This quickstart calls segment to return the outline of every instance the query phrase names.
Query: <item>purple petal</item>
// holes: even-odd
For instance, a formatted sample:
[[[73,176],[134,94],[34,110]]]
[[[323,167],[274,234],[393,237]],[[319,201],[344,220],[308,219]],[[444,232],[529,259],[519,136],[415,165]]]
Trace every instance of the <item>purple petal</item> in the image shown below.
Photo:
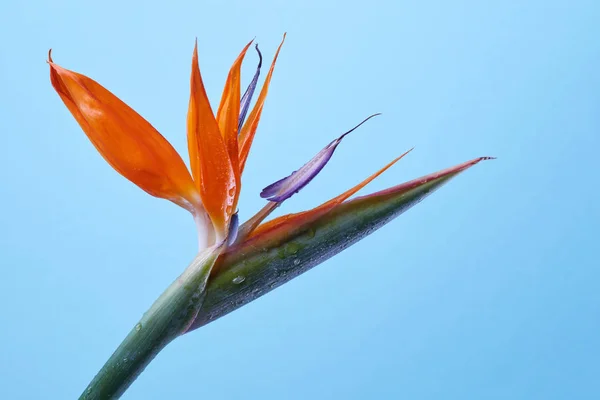
[[[309,183],[325,166],[331,158],[335,150],[344,137],[356,129],[361,125],[371,118],[380,114],[374,114],[365,119],[359,124],[330,143],[302,167],[288,176],[273,183],[262,190],[260,196],[274,202],[281,202],[287,199],[299,191]]]
[[[253,78],[241,99],[240,104],[240,112],[238,122],[238,133],[241,132],[242,127],[246,117],[253,95],[256,88],[258,79],[260,74],[260,70],[262,65],[262,55],[256,43],[255,48],[258,53],[259,57],[259,63],[257,69]]]
[[[235,241],[236,241],[239,229],[239,218],[237,212],[231,216],[231,217],[229,225],[229,231],[227,241],[228,246],[232,245]]]

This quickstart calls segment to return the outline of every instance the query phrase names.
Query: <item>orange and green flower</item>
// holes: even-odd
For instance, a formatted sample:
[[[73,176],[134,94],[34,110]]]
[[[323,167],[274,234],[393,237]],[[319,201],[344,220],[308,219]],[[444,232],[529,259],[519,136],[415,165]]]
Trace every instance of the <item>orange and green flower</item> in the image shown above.
[[[343,139],[373,115],[332,141],[296,171],[264,188],[260,194],[267,202],[259,212],[240,226],[237,216],[243,173],[260,120],[277,59],[283,44],[283,39],[275,54],[257,99],[251,107],[262,66],[262,54],[255,45],[259,60],[256,72],[242,95],[241,65],[252,42],[245,45],[229,71],[216,114],[208,99],[199,66],[197,42],[193,50],[190,81],[190,94],[187,118],[187,136],[189,168],[173,147],[150,123],[112,93],[91,78],[56,65],[49,53],[48,60],[52,86],[100,154],[116,171],[151,195],[171,201],[190,212],[198,228],[200,251],[192,263],[153,304],[96,376],[81,398],[91,399],[119,397],[160,350],[172,340],[236,309],[331,257],[377,229],[420,201],[455,176],[488,157],[481,157],[364,197],[348,199],[412,150],[407,151],[352,188],[311,210],[286,215],[263,222],[280,204],[309,184],[326,165]]]

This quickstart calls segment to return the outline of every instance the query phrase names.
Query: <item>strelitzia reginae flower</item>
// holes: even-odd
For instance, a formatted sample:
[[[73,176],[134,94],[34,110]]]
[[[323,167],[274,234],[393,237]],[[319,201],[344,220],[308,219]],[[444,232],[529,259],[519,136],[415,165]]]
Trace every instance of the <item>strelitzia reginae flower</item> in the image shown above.
[[[329,143],[302,167],[263,189],[259,196],[267,200],[265,207],[239,227],[237,213],[243,173],[260,120],[282,41],[276,52],[257,99],[251,108],[262,65],[262,56],[256,45],[260,63],[245,92],[241,92],[241,65],[252,41],[244,47],[229,71],[216,113],[209,102],[198,64],[197,42],[193,51],[190,82],[190,96],[187,117],[187,138],[190,169],[170,144],[152,125],[116,96],[92,79],[55,64],[49,54],[50,78],[53,87],[97,150],[116,171],[151,195],[171,201],[191,213],[198,229],[199,253],[187,269],[174,281],[145,314],[96,376],[81,397],[99,399],[119,397],[160,350],[176,337],[201,326],[251,301],[332,256],[373,231],[416,203],[457,174],[489,157],[482,157],[368,196],[352,200],[348,199],[408,153],[404,153],[352,188],[311,210],[283,216],[263,222],[276,207],[302,189],[324,168],[343,139],[373,115]]]

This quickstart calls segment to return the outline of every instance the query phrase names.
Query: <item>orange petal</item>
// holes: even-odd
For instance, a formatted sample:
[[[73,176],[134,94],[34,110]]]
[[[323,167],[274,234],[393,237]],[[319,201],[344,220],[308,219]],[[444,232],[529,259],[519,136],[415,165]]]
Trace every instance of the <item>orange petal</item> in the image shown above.
[[[187,118],[188,146],[191,162],[192,172],[201,196],[202,202],[217,232],[217,241],[222,240],[226,235],[226,228],[232,212],[236,188],[235,174],[231,164],[225,142],[220,132],[219,127],[212,111],[202,80],[198,64],[197,42],[193,54],[191,78],[191,93]]]
[[[241,82],[240,84],[242,62],[247,51],[252,42],[251,40],[244,48],[231,67],[223,92],[220,104],[217,113],[217,120],[220,131],[224,139],[234,172],[236,184],[236,193],[233,206],[235,210],[241,187],[239,167],[238,142],[238,121],[240,112]]]
[[[298,213],[285,215],[274,219],[259,226],[250,234],[250,237],[254,237],[260,234],[277,229],[283,229],[288,230],[310,221],[327,213],[353,195],[385,171],[411,151],[411,149],[395,159],[360,183],[352,188],[328,201],[313,209]]]
[[[194,208],[199,202],[198,194],[188,170],[180,156],[164,137],[148,122],[120,99],[95,81],[81,74],[62,68],[54,63],[49,52],[50,77],[52,85],[92,143],[108,163],[119,173],[153,196],[167,199],[193,212]]]
[[[257,101],[248,118],[244,124],[240,133],[240,146],[239,155],[240,174],[243,172],[258,125],[266,97],[268,93],[269,86],[277,59],[280,51],[285,40],[285,33],[282,40],[277,50]]]

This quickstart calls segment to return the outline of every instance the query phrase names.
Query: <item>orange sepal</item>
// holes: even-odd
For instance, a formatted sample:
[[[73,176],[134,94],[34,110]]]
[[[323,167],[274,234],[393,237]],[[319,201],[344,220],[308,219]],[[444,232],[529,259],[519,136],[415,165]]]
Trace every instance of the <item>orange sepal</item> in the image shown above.
[[[217,240],[225,237],[229,219],[232,213],[236,187],[235,173],[232,167],[225,142],[220,132],[219,127],[211,108],[202,80],[198,63],[197,42],[193,54],[191,76],[190,80],[191,90],[187,121],[188,146],[193,176],[199,191],[204,207],[209,215],[217,233]]]
[[[310,210],[298,213],[290,214],[279,217],[265,223],[257,227],[248,237],[254,237],[267,232],[280,229],[289,230],[309,222],[329,212],[334,208],[345,201],[393,165],[411,151],[411,149],[395,159],[360,183],[350,189],[326,202]]]
[[[153,126],[130,107],[109,91],[95,81],[83,75],[63,68],[54,63],[49,52],[50,77],[52,85],[92,143],[102,156],[115,170],[151,195],[169,200],[193,212],[195,206],[199,204],[198,194],[188,170],[180,156],[170,144]]]
[[[239,139],[240,143],[239,148],[239,155],[240,174],[243,172],[259,122],[266,97],[268,93],[269,86],[275,66],[279,53],[285,40],[285,33],[277,50],[268,73],[266,77],[257,101],[242,128]]]
[[[241,188],[239,164],[238,145],[238,121],[240,112],[241,84],[241,66],[245,55],[252,42],[251,40],[243,49],[233,64],[229,72],[216,117],[220,131],[224,139],[235,176],[236,186],[236,192],[233,207],[235,209]]]

